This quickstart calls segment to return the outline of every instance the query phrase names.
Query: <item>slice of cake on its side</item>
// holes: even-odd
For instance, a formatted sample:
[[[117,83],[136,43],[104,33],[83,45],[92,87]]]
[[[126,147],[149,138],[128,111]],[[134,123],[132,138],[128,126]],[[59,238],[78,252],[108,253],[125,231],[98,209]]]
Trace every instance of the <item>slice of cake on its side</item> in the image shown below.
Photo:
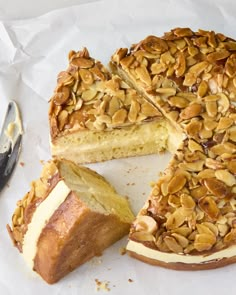
[[[206,269],[219,267],[236,261],[236,112],[235,104],[236,100],[236,41],[221,34],[201,30],[194,32],[187,28],[177,28],[159,38],[151,35],[129,49],[119,49],[113,56],[111,62],[111,68],[147,99],[158,107],[165,117],[184,134],[185,140],[177,147],[171,162],[164,174],[156,183],[145,205],[132,225],[128,250],[132,255],[144,261],[170,268],[179,269]]]
[[[161,152],[166,148],[167,133],[164,119],[158,109],[140,96],[123,81],[117,76],[111,75],[104,67],[101,63],[90,57],[87,49],[76,53],[72,51],[69,55],[69,65],[68,69],[58,75],[58,84],[50,103],[49,117],[51,133],[51,150],[54,157],[69,159],[77,163],[84,163],[97,162],[124,157],[142,155]]]
[[[17,203],[17,208],[13,214],[12,223],[12,229],[8,225],[8,230],[15,245],[23,255],[31,268],[41,275],[43,279],[49,283],[54,283],[83,263],[97,255],[101,255],[103,250],[127,234],[134,217],[131,211],[127,200],[116,193],[113,187],[101,176],[95,172],[85,167],[80,167],[69,161],[61,160],[46,162],[40,178],[36,181],[32,182],[31,189],[22,200]]]

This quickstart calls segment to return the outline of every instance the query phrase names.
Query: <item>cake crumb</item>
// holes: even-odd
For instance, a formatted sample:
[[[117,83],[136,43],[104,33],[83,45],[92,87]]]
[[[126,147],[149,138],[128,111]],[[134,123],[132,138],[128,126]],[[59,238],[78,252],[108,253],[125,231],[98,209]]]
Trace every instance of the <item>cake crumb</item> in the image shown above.
[[[101,281],[97,279],[95,279],[96,285],[96,291],[104,290],[105,291],[110,291],[109,284],[111,282],[107,281]]]
[[[99,257],[93,257],[90,261],[91,264],[96,266],[101,264],[102,263],[102,259]]]
[[[128,281],[129,282],[135,282],[133,280],[129,278]]]
[[[125,247],[121,247],[120,249],[119,247],[119,251],[120,255],[125,255],[126,253],[126,248]]]
[[[21,167],[24,167],[25,165],[25,163],[23,161],[19,163]]]

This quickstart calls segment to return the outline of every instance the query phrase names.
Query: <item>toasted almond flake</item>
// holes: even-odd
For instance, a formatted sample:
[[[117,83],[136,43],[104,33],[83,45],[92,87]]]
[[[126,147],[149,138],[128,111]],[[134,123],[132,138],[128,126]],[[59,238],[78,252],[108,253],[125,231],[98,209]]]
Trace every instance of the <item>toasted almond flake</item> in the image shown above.
[[[145,242],[145,241],[154,242],[155,240],[154,236],[151,234],[144,231],[137,231],[139,232],[135,232],[130,235],[130,238],[138,241]]]
[[[181,194],[180,199],[181,204],[183,208],[188,209],[194,210],[192,209],[194,209],[196,205],[193,199],[190,195],[186,194]]]
[[[175,212],[168,217],[166,223],[166,228],[169,229],[175,229],[179,227],[183,224],[186,219],[186,217],[183,213],[183,209],[182,208],[178,208]]]
[[[173,194],[177,192],[183,188],[186,182],[186,179],[184,175],[180,174],[176,175],[170,180],[170,181],[167,188],[169,194]]]
[[[185,237],[184,236],[177,233],[172,233],[171,236],[173,236],[178,243],[182,248],[186,248],[188,246],[189,242],[189,240]]]
[[[205,251],[211,249],[212,247],[215,243],[216,242],[216,238],[212,235],[206,234],[197,234],[194,241],[194,247],[197,251],[202,252],[200,251]]]
[[[214,199],[209,196],[206,196],[199,199],[199,203],[198,203],[201,210],[208,215],[208,217],[212,220],[217,220],[218,216],[220,212],[214,200]]]
[[[188,147],[191,152],[199,151],[203,152],[203,150],[202,146],[195,141],[191,139],[188,141]]]
[[[223,182],[228,186],[230,187],[236,184],[236,182],[235,175],[234,177],[231,173],[224,169],[219,169],[221,170],[216,170],[215,175],[217,179]]]
[[[203,234],[212,235],[215,237],[215,235],[206,225],[202,224],[196,224],[197,229],[199,234]]]
[[[180,114],[180,118],[183,119],[190,119],[199,115],[200,115],[200,114],[202,110],[202,105],[197,103],[194,103],[190,105],[183,110]]]
[[[226,117],[221,117],[219,121],[219,123],[217,127],[217,130],[227,129],[234,123],[233,120],[233,119]]]
[[[169,249],[173,252],[176,253],[183,253],[183,249],[181,245],[177,242],[175,238],[170,236],[166,236],[164,239],[164,241]]]
[[[202,80],[199,85],[197,93],[199,94],[197,95],[201,97],[205,96],[208,90],[208,83],[206,81]]]
[[[83,57],[79,57],[77,58],[73,58],[71,62],[71,65],[81,68],[88,69],[86,68],[90,68],[94,65],[94,61],[92,59],[88,59]]]
[[[229,189],[225,183],[215,178],[208,178],[203,181],[203,182],[206,187],[209,191],[210,192],[214,195],[219,198],[223,198],[227,196],[229,193]],[[221,172],[216,175],[221,176],[222,172]],[[217,170],[215,173],[216,174]]]
[[[201,160],[199,161],[198,161],[190,163],[181,163],[179,164],[179,168],[189,171],[196,172],[201,171],[203,167],[204,163],[204,162],[205,161]]]
[[[216,61],[221,60],[227,58],[230,54],[230,52],[226,50],[222,49],[223,50],[216,51],[207,55],[207,60],[212,63],[214,63]]]
[[[218,111],[217,104],[215,101],[206,101],[206,107],[207,115],[208,113],[209,117],[214,118],[217,114]]]
[[[170,105],[178,108],[185,108],[189,105],[189,101],[186,98],[178,96],[173,96],[171,97],[170,97],[168,102],[169,102]]]
[[[127,110],[123,109],[118,109],[120,110],[116,111],[112,117],[112,124],[116,125],[123,124],[125,121],[127,117]]]
[[[207,190],[205,186],[199,186],[191,190],[191,194],[193,198],[198,199],[199,199],[205,196],[207,192]]]
[[[137,75],[137,77],[147,85],[151,85],[151,79],[146,67],[142,66],[143,67],[139,67],[135,69],[135,71]]]
[[[84,102],[87,102],[91,100],[96,96],[97,92],[96,90],[91,88],[92,89],[85,90],[82,94],[82,96],[81,96]]]

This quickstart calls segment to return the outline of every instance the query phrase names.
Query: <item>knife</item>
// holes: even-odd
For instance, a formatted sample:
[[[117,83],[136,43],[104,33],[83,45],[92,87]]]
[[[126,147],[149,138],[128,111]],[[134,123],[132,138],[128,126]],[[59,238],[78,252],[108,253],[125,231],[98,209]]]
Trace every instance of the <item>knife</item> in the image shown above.
[[[0,135],[0,193],[10,178],[18,159],[20,153],[22,136],[23,132],[21,118],[19,110],[17,105],[14,101],[10,101],[8,105],[4,121],[2,127]]]

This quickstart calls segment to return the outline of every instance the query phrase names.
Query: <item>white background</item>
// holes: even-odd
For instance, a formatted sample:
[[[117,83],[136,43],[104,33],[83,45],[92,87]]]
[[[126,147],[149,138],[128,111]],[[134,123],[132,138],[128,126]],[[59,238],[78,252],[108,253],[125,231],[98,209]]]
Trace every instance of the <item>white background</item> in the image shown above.
[[[27,268],[22,258],[12,246],[5,228],[6,223],[10,222],[15,203],[27,192],[31,180],[39,176],[41,167],[40,160],[46,160],[50,157],[48,139],[48,125],[47,120],[48,100],[52,94],[55,86],[57,73],[67,66],[67,52],[72,49],[78,50],[86,45],[94,57],[107,64],[112,53],[119,47],[127,47],[150,34],[162,35],[166,31],[178,26],[214,30],[236,38],[236,5],[234,1],[224,0],[181,0],[177,1],[171,0],[160,1],[154,0],[115,0],[91,1],[87,4],[82,1],[23,0],[7,1],[0,0],[0,117],[1,121],[9,99],[15,99],[18,103],[22,113],[24,128],[23,146],[20,161],[26,163],[24,167],[18,165],[8,187],[0,194],[0,295],[22,294],[26,295],[37,294],[95,294],[95,279],[109,282],[110,294],[153,294],[157,295],[182,294],[212,294],[216,295],[235,294],[235,282],[236,264],[218,270],[191,272],[179,272],[151,266],[119,254],[119,248],[127,243],[125,238],[108,249],[103,256],[84,265],[53,286],[49,286]],[[159,171],[164,169],[169,159],[169,155],[155,156],[119,160],[90,166],[108,178],[121,194],[129,196],[132,207],[136,214],[150,191],[149,182],[156,179]],[[55,11],[54,9],[77,4],[83,4]],[[51,11],[45,15],[38,15]],[[132,279],[132,283],[127,280]]]

